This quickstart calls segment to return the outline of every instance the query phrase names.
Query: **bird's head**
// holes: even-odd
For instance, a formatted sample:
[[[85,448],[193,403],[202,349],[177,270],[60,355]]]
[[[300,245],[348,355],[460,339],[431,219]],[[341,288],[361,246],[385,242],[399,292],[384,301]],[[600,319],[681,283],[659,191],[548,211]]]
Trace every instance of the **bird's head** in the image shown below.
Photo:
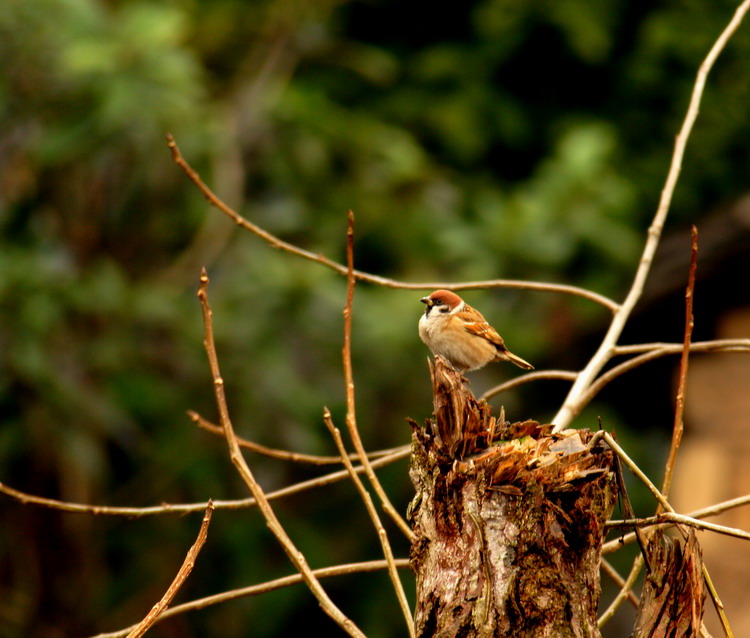
[[[421,302],[426,304],[425,316],[435,316],[439,314],[454,314],[460,311],[464,305],[463,301],[459,296],[452,292],[447,290],[436,290],[428,296],[420,299]]]

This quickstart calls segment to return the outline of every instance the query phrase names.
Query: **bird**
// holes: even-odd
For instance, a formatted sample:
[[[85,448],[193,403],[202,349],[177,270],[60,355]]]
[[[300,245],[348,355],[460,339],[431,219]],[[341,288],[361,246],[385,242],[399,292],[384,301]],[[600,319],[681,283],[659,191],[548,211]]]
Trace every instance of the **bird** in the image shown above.
[[[419,321],[419,336],[433,353],[444,358],[460,373],[480,369],[490,362],[501,361],[508,361],[525,370],[534,370],[533,366],[525,360],[509,351],[500,335],[485,319],[480,312],[467,304],[456,294],[450,291],[441,289],[433,292],[428,296],[419,300],[427,306]]]

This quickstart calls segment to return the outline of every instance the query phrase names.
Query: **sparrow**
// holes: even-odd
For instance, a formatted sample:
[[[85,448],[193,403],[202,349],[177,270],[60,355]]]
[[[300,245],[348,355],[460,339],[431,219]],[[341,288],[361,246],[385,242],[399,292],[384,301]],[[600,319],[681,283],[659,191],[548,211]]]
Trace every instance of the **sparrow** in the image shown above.
[[[479,369],[488,363],[502,360],[509,361],[526,370],[532,370],[533,366],[508,350],[498,332],[488,323],[480,312],[467,304],[456,294],[447,290],[437,290],[419,300],[427,306],[419,321],[419,335],[423,342],[429,347],[433,354],[443,356],[459,373]]]

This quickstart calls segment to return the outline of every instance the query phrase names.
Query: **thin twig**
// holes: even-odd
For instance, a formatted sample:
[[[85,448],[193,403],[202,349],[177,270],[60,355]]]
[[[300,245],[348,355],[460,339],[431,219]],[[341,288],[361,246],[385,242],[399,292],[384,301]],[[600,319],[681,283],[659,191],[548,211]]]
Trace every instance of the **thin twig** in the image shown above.
[[[674,510],[660,491],[633,460],[629,457],[622,447],[618,444],[610,434],[605,431],[602,437],[610,447],[620,458],[623,462],[631,471],[649,490],[656,499],[662,506],[666,510],[670,512],[674,512]]]
[[[330,411],[324,407],[324,421],[335,442],[345,466],[358,492],[364,503],[378,536],[386,560],[388,564],[388,571],[401,608],[404,615],[410,636],[414,638],[414,624],[412,615],[397,569],[393,553],[386,531],[383,526],[371,497],[356,472],[347,454],[340,432],[333,423]]]
[[[606,610],[602,613],[598,620],[598,627],[601,627],[612,618],[617,610],[625,599],[629,599],[632,594],[632,588],[636,581],[644,564],[643,554],[638,554],[634,561],[628,576],[614,600],[610,604]]]
[[[523,374],[494,387],[485,392],[480,398],[480,400],[487,400],[501,393],[530,382],[542,380],[552,380],[575,381],[578,373],[572,371],[560,370],[541,370]]]
[[[629,587],[626,587],[626,581],[605,558],[601,558],[601,564],[602,570],[612,579],[617,586],[621,588],[621,591],[624,591],[627,599],[634,607],[638,608],[638,599]]]
[[[690,343],[690,352],[712,353],[721,352],[746,352],[750,351],[750,338],[737,338],[735,339],[717,339],[708,341],[694,342]],[[622,355],[648,353],[654,351],[658,351],[668,355],[682,352],[683,344],[664,342],[647,343],[626,345],[618,346],[613,349],[613,356]]]
[[[613,460],[613,464],[617,481],[617,487],[622,503],[622,508],[628,518],[635,518],[635,514],[632,505],[627,489],[622,469],[623,464],[619,456],[615,454]],[[641,553],[644,558],[644,561],[648,574],[652,574],[654,566],[652,565],[651,560],[647,552],[647,548],[648,540],[639,528],[633,530]],[[604,434],[605,430],[601,429],[597,432]]]
[[[725,634],[726,638],[734,638],[733,631],[730,626],[726,615],[724,606],[719,597],[718,593],[710,576],[704,564],[703,569],[703,575],[711,598]]]
[[[698,241],[698,232],[696,227],[692,225],[691,236],[691,258],[686,293],[684,338],[679,371],[679,377],[672,438],[661,491],[664,496],[668,497],[677,456],[684,429],[683,417],[684,413],[685,393],[689,360],[690,346],[694,324],[693,308],[697,263]]]
[[[583,394],[579,400],[579,406],[581,410],[594,399],[604,387],[620,376],[648,362],[667,356],[679,354],[683,351],[683,345],[677,344],[641,344],[633,346],[620,346],[614,354],[623,354],[635,352],[642,353],[612,368],[597,378]],[[731,340],[717,340],[690,344],[690,352],[715,353],[745,353],[750,352],[750,339],[735,339]]]
[[[679,516],[672,507],[664,496],[608,433],[604,432],[603,438],[607,443],[618,455],[622,460],[631,470],[646,486],[656,498],[662,508],[671,514]],[[707,583],[711,583],[708,588],[711,598],[719,616],[726,636],[731,637],[733,634],[724,610],[723,605],[711,581],[711,578],[704,563],[702,566],[702,573]],[[678,530],[682,531],[679,526]]]
[[[160,622],[177,615],[245,597],[255,596],[286,587],[304,583],[304,579],[300,573],[290,575],[255,585],[231,590],[198,599],[174,606],[166,610],[156,621]],[[326,578],[336,576],[377,571],[381,571],[388,568],[386,560],[378,560],[344,564],[312,570],[316,578]],[[90,638],[124,638],[136,625],[116,631],[98,634]],[[409,559],[403,558],[394,560],[398,568],[406,570],[409,566]]]
[[[333,602],[323,588],[309,566],[303,553],[296,547],[276,516],[262,489],[254,477],[243,456],[229,416],[224,390],[224,382],[220,372],[213,336],[212,313],[207,297],[208,277],[204,269],[201,275],[198,296],[201,302],[205,333],[204,344],[209,361],[221,424],[224,429],[231,460],[255,499],[267,525],[304,579],[309,588],[325,612],[347,633],[358,638],[364,638],[362,631]]]
[[[205,503],[170,504],[165,502],[158,506],[133,507],[107,506],[75,503],[40,497],[20,491],[0,483],[0,492],[5,494],[24,504],[32,504],[71,513],[101,516],[121,516],[132,518],[166,514],[177,514],[181,515],[205,511]],[[349,474],[345,469],[311,479],[305,480],[265,494],[268,501],[276,500],[303,492],[307,490],[331,484],[348,478]],[[245,499],[223,500],[213,500],[214,510],[231,510],[246,509],[257,505],[256,499],[251,497]],[[407,458],[410,454],[410,449],[406,446],[399,448],[389,456],[374,460],[371,464],[374,470],[402,459]],[[365,471],[361,465],[356,465],[354,471],[361,474]]]
[[[665,523],[676,524],[682,524],[696,528],[738,538],[745,540],[750,540],[750,532],[739,529],[700,520],[687,515],[669,512],[663,512],[650,517],[615,520],[608,521],[605,527],[609,528],[618,527],[635,527],[640,528],[647,527],[660,526]]]
[[[613,313],[617,311],[618,304],[605,296],[580,287],[563,284],[501,279],[452,283],[446,282],[404,282],[356,270],[353,275],[357,280],[393,289],[422,290],[447,289],[456,290],[500,288],[507,288],[567,294],[587,299],[608,308]],[[236,224],[260,238],[272,247],[325,266],[341,275],[347,276],[347,267],[319,253],[314,253],[280,239],[242,216],[224,202],[207,186],[200,176],[189,164],[182,155],[173,136],[167,133],[166,138],[173,160],[196,186],[210,204],[233,220]]]
[[[691,256],[686,294],[685,323],[682,354],[681,359],[672,438],[661,491],[666,500],[669,493],[678,452],[684,429],[683,417],[684,413],[684,404],[692,331],[694,326],[693,307],[695,283],[697,266],[698,240],[697,228],[692,225],[691,234]],[[714,586],[707,567],[702,563],[702,573],[726,636],[732,636],[732,630],[724,613],[723,605]],[[727,530],[733,529],[710,523],[702,523],[720,533],[730,533],[726,531],[719,531],[718,527]],[[657,509],[657,515],[666,507],[661,504]],[[746,534],[743,538],[750,540],[750,534]],[[671,516],[679,516],[672,509]],[[740,530],[731,530],[735,532]]]
[[[308,454],[268,447],[243,438],[238,436],[238,444],[243,448],[268,457],[297,463],[315,465],[337,465],[342,463],[342,459],[337,456],[325,456]],[[186,412],[190,419],[199,427],[209,432],[223,437],[223,431],[221,427],[212,423],[194,411],[190,410]],[[383,458],[403,449],[407,449],[408,445],[395,448],[380,450],[368,453],[368,458],[373,459]],[[358,460],[358,456],[354,454],[349,454],[350,460]]]
[[[353,373],[351,359],[351,338],[353,297],[355,285],[355,281],[353,262],[353,247],[354,215],[350,210],[348,214],[347,239],[347,293],[344,311],[344,344],[342,350],[343,367],[345,379],[347,412],[346,413],[346,425],[360,462],[365,469],[365,473],[377,494],[384,509],[408,538],[413,540],[413,533],[406,522],[394,507],[373,470],[360,436],[356,421],[356,409],[355,405]]]
[[[582,409],[608,384],[621,375],[655,359],[682,353],[685,345],[665,342],[655,342],[614,347],[612,356],[632,354],[641,355],[632,358],[612,368],[597,378],[580,400]],[[487,400],[501,393],[528,383],[541,380],[576,381],[578,372],[563,370],[540,370],[518,376],[488,390],[479,399]],[[750,353],[750,339],[737,338],[739,339],[720,339],[689,344],[689,352],[694,353]]]
[[[611,357],[618,340],[641,294],[655,254],[668,213],[675,187],[680,173],[686,146],[698,114],[707,76],[728,41],[738,28],[745,14],[750,8],[750,0],[745,0],[736,11],[732,18],[712,47],[698,70],[686,115],[676,140],[670,166],[655,215],[652,221],[637,270],[631,287],[623,303],[615,312],[608,330],[598,349],[578,376],[562,406],[553,420],[555,433],[566,429],[574,418],[579,414],[583,406],[582,401],[587,391]]]
[[[160,616],[164,613],[176,594],[191,572],[195,564],[197,557],[206,541],[209,526],[214,508],[210,499],[196,540],[189,550],[183,563],[177,574],[162,598],[150,611],[140,623],[128,633],[127,638],[140,638],[156,623]]]
[[[703,519],[711,516],[715,516],[735,508],[750,504],[750,494],[742,496],[690,512],[686,516],[695,519]],[[617,551],[626,545],[631,544],[635,539],[635,534],[631,532],[603,544],[602,549],[602,554],[609,554]],[[674,523],[665,523],[658,524],[658,529],[663,529],[674,525]],[[609,527],[615,527],[616,521],[611,521],[605,524]]]

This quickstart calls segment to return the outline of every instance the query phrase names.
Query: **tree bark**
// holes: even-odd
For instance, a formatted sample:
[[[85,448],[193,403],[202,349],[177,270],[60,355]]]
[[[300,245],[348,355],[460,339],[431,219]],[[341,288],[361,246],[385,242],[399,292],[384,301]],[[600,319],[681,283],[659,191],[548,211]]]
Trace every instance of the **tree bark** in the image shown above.
[[[552,435],[551,428],[532,421],[511,424],[492,416],[492,407],[476,399],[460,375],[438,356],[432,368],[435,416],[422,428],[415,424],[410,475],[417,492],[408,512],[415,535],[410,558],[417,582],[416,635],[424,637],[599,637],[596,615],[600,595],[599,564],[604,527],[617,497],[612,452],[589,431],[575,429]]]
[[[693,529],[687,531],[678,527],[685,537],[684,541],[668,537],[660,530],[653,531],[646,547],[647,562],[650,566],[641,595],[637,618],[632,638],[667,638],[675,636],[689,638],[700,635],[706,595],[704,586],[702,554]]]

